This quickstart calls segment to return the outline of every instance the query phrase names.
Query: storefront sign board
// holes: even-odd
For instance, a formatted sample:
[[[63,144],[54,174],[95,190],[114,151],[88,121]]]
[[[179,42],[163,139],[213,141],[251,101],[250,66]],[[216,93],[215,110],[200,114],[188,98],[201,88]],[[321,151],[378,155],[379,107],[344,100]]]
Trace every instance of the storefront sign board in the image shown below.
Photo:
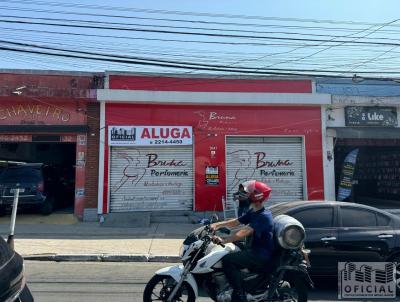
[[[108,140],[110,146],[149,146],[192,145],[192,127],[188,126],[108,126],[109,133]]]
[[[364,126],[387,127],[394,127],[398,125],[397,116],[397,111],[396,107],[375,107],[353,106],[349,106],[345,108],[345,122],[346,126]]]
[[[74,102],[40,102],[34,101],[30,102],[22,101],[2,101],[0,104],[0,125],[81,125],[86,123],[85,106]]]

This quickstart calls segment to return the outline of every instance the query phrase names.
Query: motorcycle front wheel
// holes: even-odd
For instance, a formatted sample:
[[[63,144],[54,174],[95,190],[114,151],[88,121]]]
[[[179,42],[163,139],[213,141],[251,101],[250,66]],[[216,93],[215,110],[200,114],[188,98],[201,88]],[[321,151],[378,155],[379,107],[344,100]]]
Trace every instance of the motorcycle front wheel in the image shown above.
[[[148,302],[159,301],[166,302],[175,286],[176,282],[172,277],[164,275],[154,275],[147,284],[144,291],[143,298],[143,302]],[[189,283],[184,282],[181,287],[172,301],[177,302],[195,302],[195,295],[193,289],[187,284]]]

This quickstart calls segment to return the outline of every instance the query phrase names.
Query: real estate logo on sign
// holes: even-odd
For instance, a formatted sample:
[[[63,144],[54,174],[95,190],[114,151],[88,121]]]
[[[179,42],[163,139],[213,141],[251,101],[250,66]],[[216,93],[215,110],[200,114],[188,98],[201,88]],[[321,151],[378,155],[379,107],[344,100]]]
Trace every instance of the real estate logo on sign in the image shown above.
[[[396,298],[395,264],[391,262],[339,262],[338,267],[338,299],[351,298],[363,299],[368,298]]]
[[[131,126],[110,126],[109,131],[109,141],[110,145],[134,145],[136,140],[136,128]]]

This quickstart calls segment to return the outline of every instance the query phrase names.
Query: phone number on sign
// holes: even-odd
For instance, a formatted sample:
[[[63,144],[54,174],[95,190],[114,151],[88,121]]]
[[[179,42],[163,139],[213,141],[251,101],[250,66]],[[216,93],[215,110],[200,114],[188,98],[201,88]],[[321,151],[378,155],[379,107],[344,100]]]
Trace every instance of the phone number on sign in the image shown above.
[[[183,142],[183,140],[154,140],[152,143],[160,145],[167,144],[182,144]]]

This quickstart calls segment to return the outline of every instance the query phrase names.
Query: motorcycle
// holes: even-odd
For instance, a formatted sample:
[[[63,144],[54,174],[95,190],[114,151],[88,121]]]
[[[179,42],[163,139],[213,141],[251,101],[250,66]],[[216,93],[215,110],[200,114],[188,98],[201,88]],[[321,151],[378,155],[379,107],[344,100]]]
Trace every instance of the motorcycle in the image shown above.
[[[26,282],[24,271],[23,259],[14,249],[14,232],[16,217],[19,191],[18,188],[14,193],[14,200],[10,226],[10,233],[6,242],[0,235],[0,301],[5,302],[33,302],[34,299]]]
[[[229,253],[237,252],[246,247],[241,243],[215,244],[211,240],[214,232],[210,226],[212,221],[208,221],[204,226],[191,232],[184,241],[180,253],[182,265],[172,266],[158,270],[146,285],[143,296],[143,302],[161,301],[168,302],[182,301],[193,302],[199,297],[207,296],[217,302],[230,302],[233,290],[227,280],[222,268],[222,258]],[[305,229],[298,220],[286,215],[279,215],[274,220],[274,238],[277,248],[268,267],[250,271],[246,269],[242,270],[243,284],[249,302],[274,301],[290,301],[305,302],[308,298],[308,290],[313,288],[313,283],[307,271],[309,265],[308,258],[309,251],[304,249]],[[222,227],[218,231],[224,234],[229,234],[230,230]]]

